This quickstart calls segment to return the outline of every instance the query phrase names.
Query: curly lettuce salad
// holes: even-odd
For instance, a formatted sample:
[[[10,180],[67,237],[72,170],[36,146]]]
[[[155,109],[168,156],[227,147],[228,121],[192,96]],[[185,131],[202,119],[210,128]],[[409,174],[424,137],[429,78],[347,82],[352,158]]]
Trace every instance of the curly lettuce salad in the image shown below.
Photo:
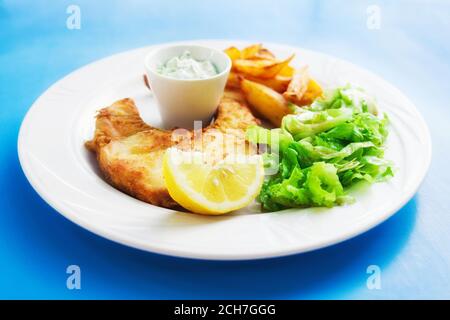
[[[379,116],[374,99],[358,87],[347,85],[328,92],[309,106],[301,108],[291,104],[294,113],[283,117],[281,128],[267,129],[257,126],[249,128],[247,132],[247,139],[252,142],[264,145],[267,149],[263,156],[266,170],[273,169],[276,173],[268,176],[257,199],[265,211],[275,211],[293,207],[315,207],[320,206],[331,207],[353,202],[353,198],[345,193],[349,188],[360,181],[372,183],[386,180],[393,176],[392,163],[384,158],[384,146],[388,133],[388,118],[386,114]]]

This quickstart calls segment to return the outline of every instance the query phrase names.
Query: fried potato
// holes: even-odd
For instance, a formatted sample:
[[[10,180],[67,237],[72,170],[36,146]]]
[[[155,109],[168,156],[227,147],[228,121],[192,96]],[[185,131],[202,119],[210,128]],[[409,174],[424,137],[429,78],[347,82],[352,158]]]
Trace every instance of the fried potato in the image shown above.
[[[259,59],[266,59],[268,60],[275,59],[275,55],[267,49],[265,48],[260,48],[260,49],[256,54],[254,58]]]
[[[231,71],[229,74],[226,85],[227,88],[232,89],[239,89],[240,87],[240,76],[238,73]]]
[[[249,76],[245,77],[247,79],[264,85],[271,88],[276,91],[280,93],[282,93],[286,91],[288,86],[291,81],[292,77],[281,76],[277,74],[273,78],[269,78],[267,79]]]
[[[286,99],[294,103],[298,103],[302,98],[308,88],[308,84],[310,79],[307,67],[303,67],[303,68],[296,70],[288,87],[286,91],[282,94]]]
[[[224,51],[230,58],[233,61],[241,58],[241,51],[237,48],[233,46],[224,50]]]
[[[262,44],[255,44],[244,48],[241,52],[241,58],[244,59],[250,59],[255,58],[262,48]]]
[[[266,79],[256,77],[248,76],[243,75],[232,71],[229,75],[226,86],[229,89],[240,89],[240,78],[242,77],[252,81],[257,82],[271,88],[276,91],[280,93],[285,92],[291,80],[291,77],[288,77],[276,75],[275,77]]]
[[[244,59],[257,59],[274,60],[276,59],[274,54],[267,49],[263,47],[262,48],[262,44],[255,44],[244,48],[241,52],[241,58]]]
[[[295,72],[295,68],[289,65],[287,65],[283,67],[278,74],[278,75],[287,77],[291,77],[293,76]]]
[[[315,99],[321,96],[323,92],[321,87],[320,86],[315,80],[311,79],[310,79],[308,84],[307,89],[302,97],[298,102],[297,104],[300,106],[310,105]]]
[[[278,127],[281,125],[281,121],[283,117],[291,112],[286,100],[281,94],[266,86],[243,78],[241,81],[241,89],[246,99],[252,108],[259,114],[268,120],[274,125]]]
[[[293,55],[284,60],[253,59],[255,60],[238,59],[234,60],[234,66],[237,71],[245,75],[252,76],[265,79],[274,77],[276,75],[293,59],[294,55]]]

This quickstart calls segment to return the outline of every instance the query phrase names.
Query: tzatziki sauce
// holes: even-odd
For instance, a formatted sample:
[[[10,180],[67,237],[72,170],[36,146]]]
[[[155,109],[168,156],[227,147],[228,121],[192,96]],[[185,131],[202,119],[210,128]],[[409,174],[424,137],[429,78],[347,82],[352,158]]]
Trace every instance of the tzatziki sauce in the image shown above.
[[[208,60],[202,60],[202,61],[194,59],[190,51],[185,51],[179,56],[173,57],[164,63],[158,66],[157,71],[159,74],[177,79],[187,79],[191,80],[200,79],[204,79],[209,78],[219,73],[216,66],[212,62]]]

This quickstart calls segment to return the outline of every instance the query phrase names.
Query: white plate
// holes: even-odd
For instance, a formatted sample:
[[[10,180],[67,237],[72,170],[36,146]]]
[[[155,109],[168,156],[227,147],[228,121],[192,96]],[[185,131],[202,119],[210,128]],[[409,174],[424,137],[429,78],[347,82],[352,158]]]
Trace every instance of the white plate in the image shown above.
[[[253,207],[237,214],[215,217],[208,217],[160,208],[137,200],[111,187],[99,175],[94,158],[83,146],[84,141],[93,136],[95,111],[123,97],[133,97],[146,121],[158,127],[160,120],[153,99],[142,83],[144,55],[154,47],[141,48],[112,56],[88,65],[70,74],[52,86],[33,104],[23,122],[19,135],[18,148],[21,165],[29,181],[42,198],[64,216],[81,226],[108,239],[143,250],[176,256],[206,259],[233,260],[280,256],[303,252],[334,244],[357,235],[379,224],[397,211],[413,196],[424,177],[429,165],[431,156],[431,141],[426,124],[412,103],[398,90],[377,76],[350,63],[315,52],[297,48],[267,43],[277,56],[283,57],[295,52],[298,60],[294,63],[307,63],[314,78],[326,87],[352,82],[362,86],[377,98],[381,110],[387,112],[391,120],[390,135],[388,139],[386,157],[394,161],[397,169],[395,177],[388,182],[376,184],[358,193],[356,204],[332,208],[292,209],[274,213],[256,213]],[[245,46],[245,42],[227,41],[190,41],[222,49],[232,45]]]

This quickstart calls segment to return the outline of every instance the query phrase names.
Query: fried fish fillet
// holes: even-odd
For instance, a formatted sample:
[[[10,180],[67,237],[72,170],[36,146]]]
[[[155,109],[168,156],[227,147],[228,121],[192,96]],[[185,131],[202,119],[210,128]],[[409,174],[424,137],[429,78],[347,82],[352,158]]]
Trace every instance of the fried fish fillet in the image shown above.
[[[162,170],[163,156],[166,149],[172,146],[188,150],[201,150],[208,153],[208,158],[212,161],[219,160],[231,153],[254,153],[254,149],[245,140],[245,129],[252,125],[258,124],[259,120],[253,116],[241,97],[236,93],[229,92],[225,94],[219,106],[215,121],[209,126],[201,130],[191,131],[182,129],[172,130],[164,130],[151,127],[142,120],[132,99],[125,99],[117,101],[110,106],[100,110],[96,118],[96,127],[93,139],[85,144],[88,149],[96,153],[99,166],[106,180],[114,187],[136,198],[152,204],[169,208],[178,208],[178,204],[170,197],[164,182]]]

